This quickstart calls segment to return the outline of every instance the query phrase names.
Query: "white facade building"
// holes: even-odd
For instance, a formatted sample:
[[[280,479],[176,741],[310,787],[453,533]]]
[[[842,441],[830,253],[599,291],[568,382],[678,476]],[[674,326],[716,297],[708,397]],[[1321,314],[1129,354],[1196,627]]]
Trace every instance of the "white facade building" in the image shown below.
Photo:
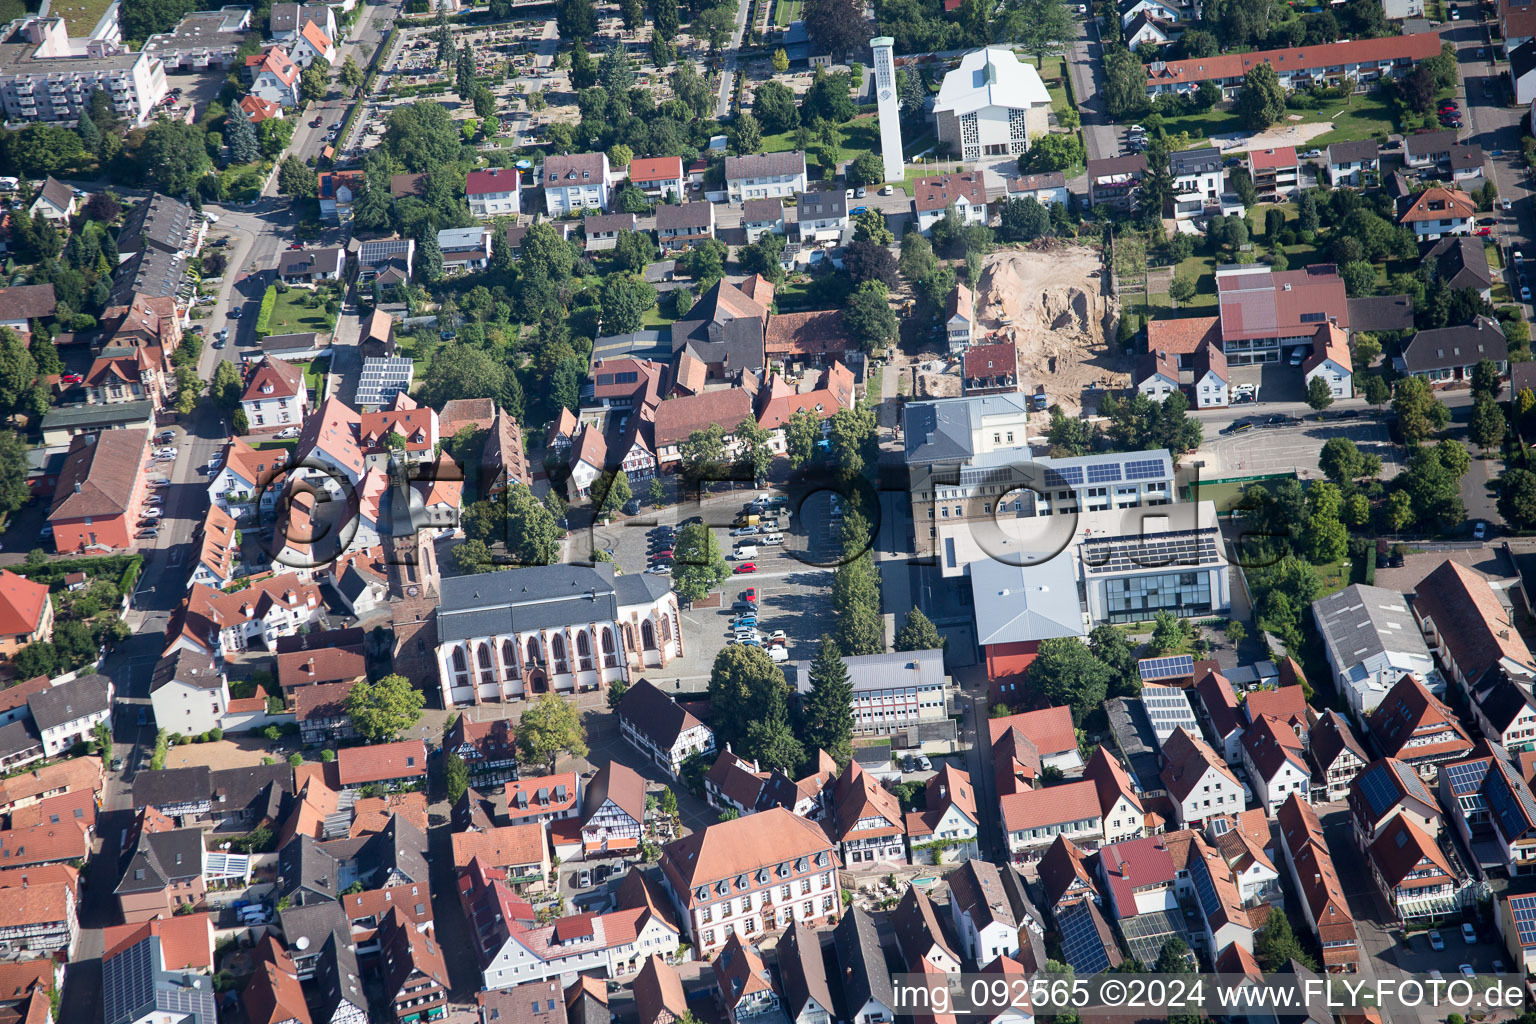
[[[163,62],[146,52],[123,52],[120,44],[101,37],[88,40],[83,51],[73,50],[63,18],[30,16],[12,21],[0,29],[0,97],[6,121],[20,123],[74,121],[86,107],[94,90],[104,89],[110,97],[115,114],[131,125],[143,125],[168,92]]]
[[[728,197],[733,206],[751,199],[785,198],[805,192],[807,187],[807,176],[804,152],[795,151],[769,154],[759,154],[725,158],[724,170]]]
[[[933,108],[938,138],[964,161],[978,161],[987,156],[1015,156],[1028,151],[1030,138],[1047,133],[1050,97],[1036,69],[1005,47],[989,47],[966,54],[957,68],[946,75]]]
[[[537,180],[544,186],[547,212],[551,218],[579,212],[584,209],[607,210],[609,198],[609,167],[606,153],[588,153],[547,156]]]

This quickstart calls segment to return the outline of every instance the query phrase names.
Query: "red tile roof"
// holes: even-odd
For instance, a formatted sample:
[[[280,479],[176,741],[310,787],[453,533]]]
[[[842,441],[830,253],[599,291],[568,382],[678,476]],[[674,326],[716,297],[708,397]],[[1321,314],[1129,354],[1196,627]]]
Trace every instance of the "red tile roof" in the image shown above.
[[[501,827],[485,831],[456,833],[451,836],[454,864],[461,868],[467,867],[476,856],[489,866],[499,868],[521,867],[542,863],[546,855],[545,827],[541,821]]]
[[[1086,779],[1038,789],[1003,795],[1000,799],[1001,811],[1006,831],[1010,832],[1081,820],[1086,818],[1099,816],[1097,794],[1093,783]]]
[[[1437,33],[1429,32],[1406,35],[1347,41],[1296,48],[1221,55],[1168,62],[1160,69],[1149,73],[1149,87],[1200,83],[1204,81],[1241,78],[1251,69],[1261,63],[1269,63],[1278,71],[1289,72],[1337,67],[1341,65],[1392,60],[1422,61],[1440,54],[1440,38]]]
[[[343,748],[337,754],[338,780],[343,785],[357,785],[403,778],[421,778],[427,775],[427,761],[425,744],[420,740],[407,740],[395,742]]]
[[[1473,219],[1476,215],[1477,209],[1475,201],[1463,190],[1434,186],[1419,194],[1401,217],[1399,221],[1405,225],[1423,221],[1436,221],[1454,219]]]
[[[1462,675],[1474,681],[1503,658],[1528,666],[1536,665],[1536,661],[1485,577],[1473,569],[1448,558],[1415,587],[1413,607],[1415,617],[1422,622],[1428,620]]]
[[[1017,728],[1032,740],[1042,757],[1047,757],[1077,750],[1078,745],[1069,707],[1062,706],[1043,709],[989,720],[989,733],[992,744],[1008,730]]]
[[[628,176],[632,182],[669,181],[681,178],[683,171],[681,158],[677,156],[664,156],[632,159],[628,166]]]
[[[947,174],[918,178],[913,183],[914,205],[917,212],[941,211],[962,196],[972,205],[986,205],[986,191],[980,171],[961,174]]]
[[[290,398],[301,394],[305,388],[303,373],[299,367],[276,357],[266,356],[251,372],[241,397],[241,401],[257,401]]]
[[[1270,715],[1286,721],[1294,717],[1305,721],[1307,710],[1304,688],[1299,685],[1250,692],[1243,701],[1245,713],[1249,721],[1255,721],[1261,716]]]
[[[134,490],[143,467],[148,439],[148,429],[131,428],[74,436],[56,487],[54,500],[48,518],[55,522],[95,517],[108,518],[124,515],[131,511]]]
[[[113,958],[152,936],[160,937],[164,970],[172,971],[212,969],[213,963],[213,927],[209,914],[200,912],[157,919],[142,923],[106,927],[103,938],[104,948],[103,960]]]
[[[1369,716],[1369,727],[1378,748],[1385,757],[1396,758],[1412,763],[1428,760],[1441,761],[1466,754],[1472,749],[1472,743],[1451,710],[1433,695],[1413,675],[1404,675]]]
[[[8,570],[0,570],[0,635],[21,635],[34,633],[40,626],[49,602],[49,588],[47,584],[33,582]]]
[[[520,172],[515,168],[493,168],[488,170],[471,171],[466,176],[466,196],[472,196],[516,192],[520,189]]]
[[[1276,169],[1295,168],[1298,164],[1297,154],[1295,148],[1290,146],[1250,151],[1248,155],[1254,169]]]
[[[1162,351],[1174,354],[1193,354],[1202,343],[1220,339],[1220,317],[1184,317],[1186,318],[1150,320],[1147,324],[1147,345],[1149,351]]]

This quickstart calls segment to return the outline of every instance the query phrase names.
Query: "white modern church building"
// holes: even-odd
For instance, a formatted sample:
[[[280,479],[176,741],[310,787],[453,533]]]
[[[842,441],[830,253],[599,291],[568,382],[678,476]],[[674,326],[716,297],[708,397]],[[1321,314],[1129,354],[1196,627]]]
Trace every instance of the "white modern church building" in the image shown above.
[[[959,67],[946,75],[933,108],[938,138],[964,161],[978,161],[991,156],[1016,156],[1028,150],[1030,138],[1047,133],[1050,96],[1035,68],[1004,47],[990,47],[966,54]]]

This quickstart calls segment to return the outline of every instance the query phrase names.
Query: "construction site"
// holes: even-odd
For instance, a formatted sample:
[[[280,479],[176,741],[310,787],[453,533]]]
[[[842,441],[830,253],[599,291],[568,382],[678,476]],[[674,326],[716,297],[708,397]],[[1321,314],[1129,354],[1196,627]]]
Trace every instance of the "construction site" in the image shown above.
[[[995,253],[986,258],[975,298],[976,344],[1013,343],[1017,348],[1019,387],[1028,392],[1044,384],[1049,403],[1072,417],[1097,395],[1130,387],[1134,363],[1111,346],[1119,305],[1105,293],[1101,255],[1088,247],[1051,243],[1024,250],[1012,249]],[[921,399],[960,395],[962,369],[958,359],[936,353],[923,355],[914,368],[914,394]]]

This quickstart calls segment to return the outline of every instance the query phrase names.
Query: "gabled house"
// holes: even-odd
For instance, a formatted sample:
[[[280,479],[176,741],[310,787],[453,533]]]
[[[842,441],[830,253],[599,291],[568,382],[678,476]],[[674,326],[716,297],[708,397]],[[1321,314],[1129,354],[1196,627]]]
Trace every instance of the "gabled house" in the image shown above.
[[[1472,851],[1484,868],[1496,866],[1504,868],[1511,878],[1536,873],[1536,798],[1525,780],[1503,750],[1491,744],[1481,745],[1473,757],[1449,764],[1439,779],[1439,796],[1467,849]],[[1489,848],[1497,851],[1495,858],[1488,857]]]
[[[902,863],[906,861],[905,822],[896,796],[881,786],[879,780],[864,771],[856,760],[851,760],[833,788],[833,815],[831,835],[837,841],[844,865],[876,863]]]
[[[183,906],[192,907],[201,902],[206,892],[204,874],[207,855],[204,851],[204,831],[199,828],[152,830],[141,827],[133,850],[114,893],[125,923],[136,923],[177,914]],[[140,813],[140,822],[147,815],[159,815],[150,808]]]
[[[150,699],[157,728],[187,736],[197,736],[219,727],[228,710],[229,694],[225,676],[209,654],[201,650],[180,649],[162,658],[156,664],[151,678]]]
[[[1005,183],[1005,199],[1016,199],[1033,198],[1042,205],[1057,203],[1065,206],[1069,200],[1069,192],[1064,175],[1060,170],[1008,178]]]
[[[891,928],[895,934],[899,951],[908,971],[918,971],[924,959],[946,973],[960,973],[963,965],[941,923],[932,899],[916,887],[910,887],[890,915]]]
[[[1367,766],[1351,784],[1348,799],[1353,830],[1358,845],[1364,852],[1374,843],[1388,822],[1401,815],[1406,817],[1429,836],[1438,836],[1443,825],[1440,810],[1422,779],[1407,765],[1393,758],[1383,758]]]
[[[1334,143],[1325,148],[1325,156],[1330,180],[1334,187],[1362,187],[1373,184],[1379,180],[1379,145],[1375,139]]]
[[[1499,324],[1489,317],[1476,316],[1471,324],[1419,331],[1405,344],[1400,355],[1394,359],[1394,366],[1401,373],[1426,379],[1434,386],[1470,380],[1476,365],[1483,360],[1492,361],[1502,377],[1508,370],[1508,343]]]
[[[1366,852],[1366,859],[1378,891],[1401,921],[1427,917],[1439,917],[1460,908],[1459,893],[1468,881],[1460,875],[1433,839],[1405,816],[1399,814],[1389,821]]]
[[[453,860],[457,869],[467,869],[471,861],[477,859],[482,863],[503,873],[503,881],[516,890],[532,884],[544,882],[550,874],[551,866],[545,823],[540,820],[482,830],[455,833],[451,836]]]
[[[606,153],[593,153],[547,156],[536,180],[544,187],[547,215],[553,218],[587,209],[607,210],[609,196],[609,167]]]
[[[259,434],[270,433],[302,424],[309,409],[309,395],[301,368],[285,361],[269,356],[256,365],[249,374],[240,401],[251,432]]]
[[[1304,798],[1293,792],[1277,812],[1280,839],[1293,889],[1298,894],[1306,921],[1322,947],[1322,968],[1329,972],[1354,970],[1360,954],[1356,929],[1317,814]]]
[[[1272,715],[1262,715],[1244,731],[1241,743],[1243,763],[1255,795],[1271,815],[1291,792],[1295,792],[1308,799],[1310,793],[1310,772],[1303,754],[1303,743],[1288,726]]]
[[[724,176],[729,200],[734,206],[752,199],[773,198],[783,199],[806,191],[807,181],[805,153],[798,151],[767,154],[755,154],[724,158]]]
[[[449,979],[443,952],[430,931],[420,933],[398,908],[391,908],[379,924],[380,974],[383,991],[399,1024],[438,1020],[446,1016]]]
[[[1324,645],[1324,653],[1333,672],[1334,685],[1345,698],[1358,721],[1373,711],[1404,674],[1412,674],[1427,681],[1432,691],[1445,692],[1433,658],[1403,595],[1398,591],[1360,584],[1355,584],[1313,602],[1312,613]]]
[[[325,60],[327,64],[334,63],[337,53],[337,49],[332,37],[320,26],[313,21],[306,20],[290,44],[288,54],[291,60],[302,68],[308,68],[317,58]]]
[[[1160,401],[1168,395],[1181,391],[1176,360],[1167,351],[1157,350],[1148,352],[1142,356],[1135,376],[1136,389],[1139,394],[1155,401]]]
[[[1147,825],[1145,809],[1128,773],[1114,755],[1101,746],[1096,749],[1084,771],[1084,779],[1093,783],[1102,819],[1105,842],[1114,842],[1142,836]]]
[[[1016,956],[1020,947],[1020,924],[1005,888],[1002,871],[1011,869],[980,860],[970,860],[949,876],[949,905],[962,953],[974,964],[985,964],[1002,955]]]
[[[9,661],[29,644],[51,639],[54,622],[54,610],[47,583],[34,582],[8,570],[0,570],[0,661]]]
[[[830,1024],[836,1018],[837,1010],[828,981],[825,961],[818,934],[804,922],[796,920],[788,926],[776,949],[776,959],[783,987],[783,1008],[792,1024]]]
[[[849,204],[845,190],[840,188],[819,187],[806,191],[799,199],[795,210],[797,235],[804,246],[825,242],[838,243],[849,224],[848,208]]]
[[[1010,855],[1015,863],[1037,860],[1052,841],[1060,835],[1093,847],[1104,841],[1104,828],[1094,783],[1085,779],[1037,789],[1024,789],[999,795],[1001,818]]]
[[[1320,791],[1320,798],[1325,802],[1334,802],[1346,798],[1354,780],[1371,760],[1355,735],[1347,719],[1331,709],[1324,712],[1308,734],[1307,752],[1314,769],[1314,792]]]
[[[1063,837],[1058,836],[1038,863],[1038,875],[1045,910],[1060,922],[1060,914],[1065,908],[1086,900],[1101,904],[1103,898],[1088,866],[1088,858],[1075,844]]]
[[[466,175],[465,186],[466,197],[472,217],[483,218],[514,215],[520,211],[521,172],[515,166],[472,171]]]
[[[733,934],[714,962],[717,996],[731,1024],[747,1024],[754,1021],[782,1021],[781,1001],[770,974],[756,949],[742,941],[740,936]]]
[[[1399,223],[1413,231],[1419,241],[1432,241],[1448,235],[1470,235],[1477,210],[1476,203],[1468,194],[1458,189],[1434,186],[1412,198],[1399,218]]]
[[[833,932],[837,963],[841,970],[842,989],[847,1019],[873,1024],[886,1024],[894,1020],[896,1005],[891,981],[875,925],[868,913],[856,906],[852,906]]]
[[[337,247],[319,249],[286,250],[279,257],[278,276],[288,284],[307,284],[325,280],[339,280],[345,268],[346,249]]]
[[[246,58],[246,73],[251,76],[250,94],[285,108],[296,106],[300,102],[299,81],[301,69],[281,47],[274,46],[266,51]]]
[[[708,760],[715,754],[715,742],[712,730],[648,680],[640,679],[628,689],[616,709],[621,736],[675,780],[678,776],[684,762],[696,754]]]
[[[1431,693],[1413,676],[1405,675],[1366,721],[1367,733],[1374,747],[1385,757],[1399,759],[1426,780],[1433,780],[1440,764],[1467,755],[1473,745],[1451,710]]]
[[[1284,201],[1297,193],[1299,185],[1299,163],[1294,146],[1253,149],[1247,156],[1248,168],[1259,202]]]
[[[1480,686],[1472,702],[1473,715],[1484,738],[1497,743],[1512,754],[1536,747],[1536,706],[1528,689],[1516,683],[1503,673],[1495,671],[1489,674],[1498,678],[1485,688]]]
[[[76,213],[77,203],[73,190],[51,176],[47,177],[28,211],[30,216],[43,218],[67,229],[69,220]]]
[[[977,811],[974,791],[968,774],[947,762],[925,784],[926,808],[923,812],[908,812],[904,818],[910,857],[913,863],[942,863],[946,860],[975,858],[978,854],[979,815]]]
[[[1175,818],[1181,827],[1195,827],[1213,814],[1218,815],[1242,810],[1245,802],[1243,788],[1225,762],[1202,740],[1180,727],[1162,744],[1160,758],[1163,765],[1160,776],[1174,804]]]
[[[1200,346],[1196,351],[1192,389],[1196,408],[1222,408],[1230,405],[1231,389],[1231,377],[1225,354],[1219,347],[1208,343]]]
[[[786,235],[786,228],[783,201],[778,198],[764,198],[745,201],[742,205],[741,225],[746,235],[748,244],[756,244],[763,234],[770,233]]]
[[[1256,828],[1235,827],[1228,830],[1215,839],[1214,846],[1228,866],[1244,907],[1253,907],[1261,903],[1270,903],[1283,896],[1279,883],[1279,873],[1272,859],[1268,819],[1260,807],[1243,814],[1257,816]]]
[[[1485,299],[1490,299],[1493,280],[1486,254],[1485,240],[1480,237],[1455,236],[1439,239],[1424,255],[1423,260],[1433,271],[1435,277],[1444,287],[1455,290],[1468,289],[1475,291]]]
[[[581,859],[584,854],[612,852],[636,849],[642,836],[645,813],[645,786],[643,778],[632,769],[616,761],[609,761],[588,783],[582,799],[582,808],[577,829],[573,830],[579,841],[574,858],[562,854],[563,860]],[[562,838],[573,833],[561,828],[555,833]]]
[[[686,188],[681,157],[677,156],[632,158],[627,169],[630,183],[650,198],[665,201],[670,199],[680,201],[685,194]]]
[[[427,761],[425,745],[421,740],[407,740],[366,746],[344,748],[338,752],[335,762],[337,781],[342,789],[350,789],[370,785],[388,786],[418,781],[427,778]]]
[[[1328,387],[1329,394],[1335,399],[1351,397],[1353,371],[1347,333],[1335,324],[1327,323],[1321,325],[1314,336],[1312,353],[1303,361],[1303,380],[1309,386],[1314,379],[1321,378]]]
[[[657,208],[655,218],[658,243],[664,253],[673,253],[695,246],[715,237],[714,204],[705,201],[663,205]]]
[[[1202,674],[1197,674],[1191,701],[1201,724],[1214,739],[1214,747],[1228,765],[1240,764],[1242,755],[1240,743],[1244,724],[1235,693],[1228,678],[1213,666],[1208,666]]]
[[[925,235],[929,234],[934,224],[946,216],[948,208],[953,206],[962,225],[978,224],[985,225],[987,218],[986,189],[980,171],[918,178],[913,183],[913,208],[919,231]]]

